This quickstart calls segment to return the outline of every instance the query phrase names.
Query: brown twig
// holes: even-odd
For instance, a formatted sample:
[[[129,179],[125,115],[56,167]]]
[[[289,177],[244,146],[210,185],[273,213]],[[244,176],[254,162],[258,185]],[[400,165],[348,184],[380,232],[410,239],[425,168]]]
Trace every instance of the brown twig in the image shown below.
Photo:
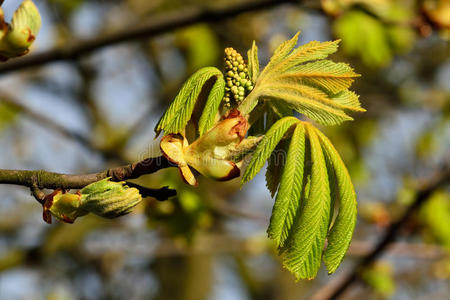
[[[124,30],[97,38],[81,42],[61,48],[57,48],[37,54],[26,56],[1,65],[0,66],[0,74],[58,61],[75,59],[90,52],[112,45],[128,41],[151,37],[179,28],[202,22],[216,22],[233,17],[241,13],[266,9],[279,5],[289,3],[298,3],[301,1],[287,0],[254,0],[252,1],[242,1],[236,4],[224,6],[215,5],[207,8],[191,8],[155,17],[132,28],[124,25]]]
[[[148,158],[139,162],[130,164],[124,166],[112,168],[101,172],[88,174],[77,175],[63,174],[45,171],[46,170],[10,170],[0,169],[0,184],[9,184],[20,185],[32,188],[33,194],[37,193],[39,189],[45,188],[52,189],[80,189],[91,183],[110,177],[114,181],[123,181],[137,178],[143,175],[150,174],[162,169],[173,166],[165,157],[161,156],[160,157]],[[145,188],[146,194],[159,199],[164,199],[176,192],[164,187],[156,190]]]
[[[373,263],[389,246],[396,238],[403,226],[407,223],[410,218],[432,194],[435,191],[442,186],[450,181],[450,167],[446,165],[443,166],[441,171],[437,172],[432,179],[421,185],[412,203],[398,220],[390,225],[386,232],[375,246],[354,268],[351,272],[336,279],[336,281],[331,283],[327,289],[321,289],[312,299],[322,300],[325,299],[338,299],[354,282],[358,280],[360,272]]]

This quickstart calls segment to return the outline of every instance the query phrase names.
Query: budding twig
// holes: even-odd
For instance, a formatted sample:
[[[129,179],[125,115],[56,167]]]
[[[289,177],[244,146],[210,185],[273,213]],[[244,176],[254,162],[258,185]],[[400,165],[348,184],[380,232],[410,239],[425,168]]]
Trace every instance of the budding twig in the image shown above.
[[[42,195],[40,189],[44,188],[53,189],[80,189],[87,185],[109,177],[114,181],[123,181],[137,178],[143,175],[150,174],[162,169],[173,166],[165,157],[161,156],[160,157],[148,158],[136,163],[129,164],[124,166],[113,168],[100,172],[96,173],[76,175],[55,173],[43,170],[10,170],[0,169],[0,184],[9,184],[26,186],[31,189],[33,194],[38,201],[42,202]],[[166,187],[159,189],[150,189],[141,187],[145,194],[156,198],[162,200],[175,194],[176,192]]]

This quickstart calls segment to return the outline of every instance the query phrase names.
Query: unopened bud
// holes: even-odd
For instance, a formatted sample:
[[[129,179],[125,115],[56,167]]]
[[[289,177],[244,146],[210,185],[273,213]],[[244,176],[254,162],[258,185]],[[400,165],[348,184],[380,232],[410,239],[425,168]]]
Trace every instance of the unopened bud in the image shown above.
[[[14,13],[11,24],[6,24],[1,15],[0,36],[0,60],[6,61],[10,58],[21,56],[27,53],[29,49],[36,37],[41,25],[41,18],[38,9],[31,0],[25,0]]]
[[[84,210],[106,218],[115,218],[129,213],[142,199],[138,189],[129,187],[123,182],[112,182],[107,178],[91,184],[81,190],[81,203],[80,207]]]

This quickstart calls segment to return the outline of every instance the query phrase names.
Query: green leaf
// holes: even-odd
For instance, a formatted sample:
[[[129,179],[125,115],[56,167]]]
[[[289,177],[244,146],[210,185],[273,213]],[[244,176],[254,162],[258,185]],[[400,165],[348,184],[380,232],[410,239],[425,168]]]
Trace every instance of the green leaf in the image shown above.
[[[220,104],[224,95],[225,89],[225,82],[222,76],[218,77],[211,90],[205,105],[201,116],[199,122],[199,132],[200,136],[202,135],[212,127],[218,118],[218,113]]]
[[[305,129],[300,122],[295,129],[290,142],[285,166],[281,177],[280,186],[273,208],[268,231],[269,237],[274,240],[279,247],[282,247],[287,239],[295,219],[298,215],[301,198],[303,183],[303,174],[305,162]]]
[[[274,52],[274,53],[266,67],[265,67],[261,76],[269,71],[270,69],[275,67],[279,65],[289,54],[295,46],[297,43],[300,32],[297,32],[292,39],[289,40],[284,42],[278,46]]]
[[[215,76],[219,78],[223,77],[222,73],[217,68],[211,67],[207,67],[201,69],[195,73],[187,80],[174,100],[164,114],[158,123],[155,128],[156,136],[164,129],[165,134],[176,133],[180,133],[185,127],[190,119],[194,109],[196,101],[201,92],[204,85],[211,77]],[[215,85],[216,89],[214,97],[210,101],[211,105],[215,104],[219,94],[217,91],[217,86]],[[205,120],[203,124],[206,127],[209,122]]]
[[[354,79],[358,76],[349,65],[342,63],[336,63],[325,59],[329,54],[334,53],[337,49],[339,41],[323,42],[313,41],[294,49],[298,37],[298,33],[294,38],[280,45],[274,53],[269,63],[260,74],[252,92],[240,105],[240,111],[247,115],[260,100],[272,103],[284,103],[291,108],[324,125],[334,125],[353,119],[346,114],[346,110],[355,111],[364,111],[359,104],[358,96],[348,90]]]
[[[330,192],[326,165],[325,160],[317,134],[313,126],[304,122],[310,142],[311,159],[312,163],[311,170],[311,179],[308,198],[304,199],[300,215],[292,227],[293,229],[292,236],[285,247],[284,266],[290,271],[299,279],[310,279],[316,276],[320,266],[322,252],[327,234],[330,215]]]
[[[250,80],[251,80],[254,85],[259,75],[259,67],[258,54],[258,50],[255,41],[253,41],[252,48],[247,52],[248,60],[248,67]]]
[[[335,221],[328,235],[328,245],[324,255],[324,261],[329,273],[333,273],[337,268],[341,262],[350,244],[356,222],[357,208],[356,195],[351,180],[350,176],[342,160],[332,144],[326,136],[315,128],[315,133],[319,136],[320,142],[323,150],[327,155],[334,169],[337,183],[337,198],[339,202],[339,211]]]
[[[281,89],[268,87],[265,93],[267,97],[282,101],[297,111],[322,124],[327,125],[335,125],[347,120],[354,120],[343,111],[343,110],[327,105],[303,95],[307,93],[303,93],[302,86],[288,86],[287,88]]]
[[[242,185],[254,178],[254,177],[261,169],[264,165],[266,161],[281,139],[291,126],[300,121],[293,117],[286,117],[279,120],[269,129],[264,137],[257,147],[254,153],[248,166],[245,171],[241,181],[241,185]]]

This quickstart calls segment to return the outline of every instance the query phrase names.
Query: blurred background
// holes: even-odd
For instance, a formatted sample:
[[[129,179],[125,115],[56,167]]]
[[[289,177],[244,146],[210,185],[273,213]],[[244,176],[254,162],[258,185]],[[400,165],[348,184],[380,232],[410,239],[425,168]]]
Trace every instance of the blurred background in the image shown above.
[[[342,39],[340,50],[331,59],[350,63],[361,76],[353,86],[367,112],[353,115],[356,120],[336,127],[321,128],[333,142],[349,169],[358,195],[359,217],[352,245],[343,263],[336,273],[329,276],[323,268],[315,280],[297,282],[282,266],[275,248],[265,235],[273,202],[265,186],[264,171],[240,191],[238,179],[222,184],[201,177],[199,188],[192,188],[182,182],[175,167],[142,177],[137,183],[155,188],[167,185],[178,190],[177,197],[161,203],[149,197],[129,215],[113,220],[105,220],[91,215],[79,219],[72,225],[55,222],[51,226],[42,221],[42,208],[24,187],[0,185],[0,299],[221,299],[316,299],[369,252],[393,221],[398,219],[415,198],[417,187],[416,180],[431,178],[450,158],[450,2],[445,0],[325,0],[321,1],[284,1],[203,22],[178,27],[162,33],[96,49],[75,58],[7,72],[0,71],[0,169],[40,169],[68,173],[87,173],[158,155],[158,141],[154,139],[153,129],[158,119],[189,75],[203,66],[223,67],[223,48],[231,46],[244,55],[254,39],[259,47],[260,64],[265,65],[275,47],[301,30],[300,41]],[[385,249],[381,256],[358,275],[358,279],[345,291],[344,299],[447,299],[450,292],[450,197],[448,185],[432,191],[431,196],[406,222],[392,247]],[[176,19],[197,10],[238,6],[250,1],[160,0],[34,0],[41,13],[43,25],[31,52],[22,59],[59,47],[70,48],[82,41],[98,39],[119,32],[131,31],[148,21]],[[2,4],[7,21],[21,1],[9,0]]]

